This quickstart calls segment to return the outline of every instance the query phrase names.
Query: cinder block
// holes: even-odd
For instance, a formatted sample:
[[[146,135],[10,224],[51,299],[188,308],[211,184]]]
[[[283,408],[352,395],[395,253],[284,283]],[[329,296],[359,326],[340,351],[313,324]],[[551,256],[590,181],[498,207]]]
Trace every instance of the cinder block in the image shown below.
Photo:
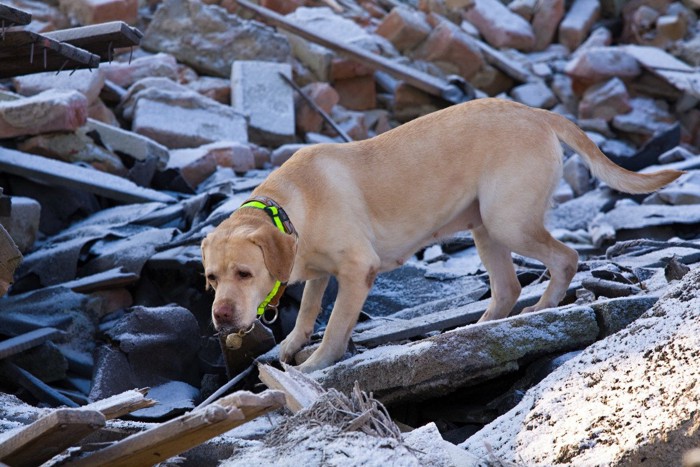
[[[249,134],[251,141],[260,144],[273,146],[293,142],[295,138],[294,90],[284,79],[280,74],[292,79],[291,65],[282,63],[254,61],[235,61],[232,66],[231,81],[231,91],[232,107],[249,118]]]

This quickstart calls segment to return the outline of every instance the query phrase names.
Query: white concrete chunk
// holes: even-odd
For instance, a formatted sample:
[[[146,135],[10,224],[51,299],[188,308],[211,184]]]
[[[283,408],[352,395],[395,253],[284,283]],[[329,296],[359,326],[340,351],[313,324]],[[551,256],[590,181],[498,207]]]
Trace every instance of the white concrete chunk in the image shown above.
[[[295,122],[294,91],[290,84],[285,81],[280,74],[292,78],[291,66],[289,64],[258,61],[237,61],[232,64],[231,83],[231,94],[232,106],[239,112],[249,117],[249,133],[251,140],[257,143],[271,146],[293,142],[295,138]]]

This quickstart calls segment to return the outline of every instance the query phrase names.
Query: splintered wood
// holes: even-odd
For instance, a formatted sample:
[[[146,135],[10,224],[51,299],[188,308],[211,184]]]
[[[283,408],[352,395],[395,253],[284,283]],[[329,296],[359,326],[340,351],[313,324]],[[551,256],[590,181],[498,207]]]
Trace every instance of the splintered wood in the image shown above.
[[[148,388],[132,390],[121,393],[90,404],[84,407],[86,409],[96,410],[102,413],[107,420],[115,419],[140,409],[150,407],[156,404],[156,401],[145,397],[148,392]]]
[[[309,407],[326,392],[317,382],[305,376],[299,371],[292,367],[283,363],[284,372],[277,369],[269,365],[259,365],[259,376],[261,381],[269,388],[285,392],[286,405],[293,413],[297,413],[301,409]]]
[[[12,433],[6,433],[0,443],[0,462],[13,466],[33,466],[41,464],[67,449],[77,444],[89,434],[105,426],[106,421],[155,404],[154,400],[146,398],[147,389],[128,391],[96,402],[81,408],[61,409],[54,410],[32,423]]]
[[[198,409],[151,429],[131,436],[104,449],[95,452],[83,458],[73,461],[70,465],[84,467],[88,466],[133,467],[153,465],[190,449],[208,440],[270,411],[282,407],[284,403],[284,396],[282,392],[269,390],[259,394],[254,394],[244,390],[225,397],[202,409]]]

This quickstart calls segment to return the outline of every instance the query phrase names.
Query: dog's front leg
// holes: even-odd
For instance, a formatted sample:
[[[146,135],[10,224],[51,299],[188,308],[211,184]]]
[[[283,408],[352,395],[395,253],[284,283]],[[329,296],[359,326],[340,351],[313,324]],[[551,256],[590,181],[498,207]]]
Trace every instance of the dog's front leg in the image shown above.
[[[338,294],[320,346],[299,368],[303,372],[310,372],[330,366],[341,358],[345,352],[352,332],[376,276],[378,267],[373,265],[365,267],[359,270],[355,268],[337,276],[339,288]]]
[[[320,312],[323,295],[328,284],[330,276],[326,276],[310,280],[306,282],[303,293],[299,313],[294,327],[288,336],[284,339],[280,345],[280,360],[286,362],[292,362],[295,355],[309,340],[314,328],[316,318]]]

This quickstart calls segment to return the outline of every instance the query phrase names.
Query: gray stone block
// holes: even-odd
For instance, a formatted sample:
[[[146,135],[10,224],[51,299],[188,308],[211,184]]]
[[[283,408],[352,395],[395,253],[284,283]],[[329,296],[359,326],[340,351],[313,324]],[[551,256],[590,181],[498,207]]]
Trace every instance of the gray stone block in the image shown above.
[[[295,140],[295,121],[294,90],[279,74],[292,78],[291,66],[283,63],[256,61],[237,61],[232,64],[231,79],[231,95],[232,105],[236,110],[249,117],[249,135],[251,140],[256,143],[269,146],[276,146],[281,144],[290,143]]]

